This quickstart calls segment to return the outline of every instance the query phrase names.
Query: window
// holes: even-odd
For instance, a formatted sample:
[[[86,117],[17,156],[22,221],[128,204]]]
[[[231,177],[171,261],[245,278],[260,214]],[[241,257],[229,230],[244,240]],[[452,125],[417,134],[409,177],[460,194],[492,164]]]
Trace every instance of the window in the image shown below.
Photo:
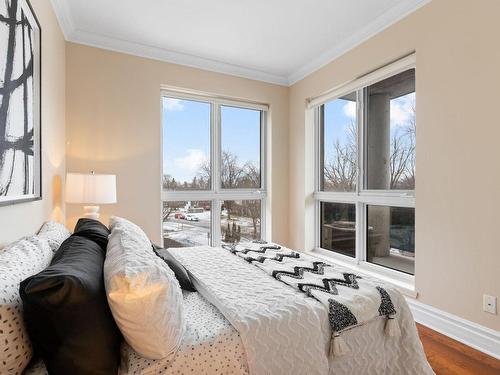
[[[414,274],[415,230],[415,217],[414,208],[402,207],[389,207],[385,206],[367,205],[367,260],[372,263],[380,265],[407,273]]]
[[[320,124],[322,137],[321,144],[322,161],[323,165],[321,169],[321,187],[323,191],[352,192],[356,190],[357,182],[357,121],[356,92],[326,103],[320,107],[320,113],[321,119]]]
[[[321,208],[321,248],[333,251],[351,257],[355,257],[355,246],[356,242],[355,223],[355,205],[342,203],[320,202]]]
[[[172,247],[180,247],[193,246],[210,245],[211,241],[211,217],[212,201],[165,201],[163,204],[163,243],[165,248]]]
[[[221,225],[222,241],[226,243],[243,242],[248,242],[261,239],[261,217],[262,209],[260,200],[226,200],[222,202],[221,209]]]
[[[413,275],[415,254],[415,216],[416,106],[414,57],[410,56],[332,92],[327,97],[313,100],[311,106],[315,111],[317,143],[317,180],[315,197],[318,217],[317,248],[343,257],[362,265],[375,265]]]
[[[367,88],[366,101],[366,109],[367,117],[366,121],[367,155],[366,185],[368,190],[415,190],[415,140],[416,132],[415,109],[415,70],[411,69],[371,85]]]
[[[221,106],[221,137],[222,141],[221,178],[221,187],[224,189],[247,188],[259,189],[261,184],[260,166],[261,148],[260,150],[261,127],[261,112],[257,110],[225,106]]]
[[[164,138],[163,153],[164,169],[163,184],[165,190],[209,190],[211,173],[210,163],[211,107],[209,103],[163,97],[164,126]]]
[[[204,245],[216,246],[223,242],[241,242],[257,240],[264,237],[264,221],[266,193],[264,176],[265,170],[265,120],[267,107],[263,105],[182,93],[163,91],[162,95],[163,147],[163,166],[162,187],[163,215],[162,226],[164,247],[180,247]]]

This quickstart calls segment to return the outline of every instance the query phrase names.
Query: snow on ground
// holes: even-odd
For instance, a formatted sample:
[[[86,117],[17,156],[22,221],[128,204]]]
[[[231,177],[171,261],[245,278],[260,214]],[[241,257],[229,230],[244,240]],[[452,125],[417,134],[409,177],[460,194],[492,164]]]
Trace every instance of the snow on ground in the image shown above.
[[[170,214],[167,220],[163,222],[163,228],[165,243],[165,247],[184,247],[191,246],[210,245],[210,229],[211,211],[206,211],[199,213],[187,213],[190,215],[199,219],[199,221],[190,221],[183,219],[175,219],[175,213],[182,212],[180,210]],[[241,229],[241,241],[249,241],[253,240],[253,228],[252,219],[247,217],[240,217],[232,216],[229,222],[231,226],[234,221]],[[221,227],[222,231],[226,231],[228,222],[226,210],[221,213]],[[258,226],[258,235],[260,235],[260,226]]]

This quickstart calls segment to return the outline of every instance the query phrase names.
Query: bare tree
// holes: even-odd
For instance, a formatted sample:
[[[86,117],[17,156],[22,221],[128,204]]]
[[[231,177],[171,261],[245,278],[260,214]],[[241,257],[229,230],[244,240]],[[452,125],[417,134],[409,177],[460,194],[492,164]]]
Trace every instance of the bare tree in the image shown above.
[[[240,180],[239,187],[246,188],[259,188],[261,185],[261,177],[260,168],[251,162],[247,162],[242,168],[243,172],[242,176]]]
[[[210,187],[211,175],[210,161],[205,161],[200,167],[198,173],[197,171],[197,176],[199,183],[199,185],[203,187],[204,188],[209,189]]]
[[[415,188],[415,171],[416,129],[415,106],[413,102],[410,111],[410,116],[408,120],[401,128],[396,130],[391,138],[390,163],[390,169],[391,173],[390,186],[391,189],[406,189],[411,190]]]
[[[236,188],[240,187],[241,180],[245,177],[245,167],[240,166],[238,160],[237,156],[227,151],[223,151],[222,154],[221,177],[221,183],[222,187],[227,189]]]
[[[163,179],[162,184],[164,190],[174,190],[176,186],[175,178],[174,180],[171,175],[165,174],[167,175],[163,175]]]
[[[352,119],[347,128],[347,133],[346,142],[342,144],[338,138],[334,141],[332,154],[325,163],[324,168],[324,180],[326,190],[347,191],[351,191],[355,189],[356,179],[356,162],[357,158],[356,137],[357,139],[356,124]]]
[[[258,225],[260,225],[261,217],[261,201],[259,200],[246,200],[248,201],[243,201],[243,203],[245,207],[249,217],[252,219],[253,231],[253,239],[257,239],[258,237]]]
[[[406,134],[396,131],[394,135],[391,140],[390,163],[390,169],[391,173],[390,178],[390,188],[393,189],[398,188],[401,182],[406,176],[408,165],[410,158],[414,151],[413,147],[409,143],[408,145]]]

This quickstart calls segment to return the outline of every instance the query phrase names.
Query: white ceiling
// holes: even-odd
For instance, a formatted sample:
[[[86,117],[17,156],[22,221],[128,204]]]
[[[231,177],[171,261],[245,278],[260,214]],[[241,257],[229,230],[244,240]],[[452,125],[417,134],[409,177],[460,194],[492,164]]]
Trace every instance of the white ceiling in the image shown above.
[[[186,0],[51,0],[67,40],[79,43],[239,76],[285,85],[294,83],[430,1],[424,0]]]

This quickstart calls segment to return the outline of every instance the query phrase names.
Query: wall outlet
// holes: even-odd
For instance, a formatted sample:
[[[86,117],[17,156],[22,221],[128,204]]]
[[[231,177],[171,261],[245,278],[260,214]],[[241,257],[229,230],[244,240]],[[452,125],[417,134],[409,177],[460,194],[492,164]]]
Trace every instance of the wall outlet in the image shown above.
[[[494,296],[487,295],[483,295],[483,310],[486,312],[496,315],[497,313],[497,304],[496,297]]]

